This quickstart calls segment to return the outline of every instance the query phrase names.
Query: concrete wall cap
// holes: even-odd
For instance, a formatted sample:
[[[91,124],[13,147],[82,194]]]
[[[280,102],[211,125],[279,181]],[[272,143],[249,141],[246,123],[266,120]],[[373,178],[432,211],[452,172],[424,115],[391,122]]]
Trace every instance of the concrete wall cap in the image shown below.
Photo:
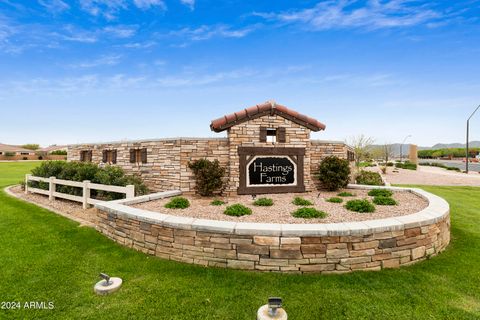
[[[348,185],[354,189],[374,189],[383,188],[398,191],[412,192],[426,199],[429,203],[428,207],[416,213],[409,215],[364,221],[318,224],[288,224],[235,222],[216,220],[210,220],[176,216],[129,207],[116,201],[99,203],[94,206],[100,210],[133,219],[137,219],[170,227],[197,230],[207,232],[217,232],[241,235],[276,236],[350,236],[390,231],[397,231],[437,223],[449,215],[450,211],[448,203],[442,198],[417,188],[386,187],[355,185]],[[123,203],[138,203],[146,199],[157,199],[180,195],[181,191],[173,190],[125,200]]]

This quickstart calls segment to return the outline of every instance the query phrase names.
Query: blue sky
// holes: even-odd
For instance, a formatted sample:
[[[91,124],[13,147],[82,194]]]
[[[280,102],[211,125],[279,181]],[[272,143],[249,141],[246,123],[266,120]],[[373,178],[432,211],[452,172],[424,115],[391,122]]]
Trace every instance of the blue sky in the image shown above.
[[[43,145],[99,141],[186,136],[220,136],[209,130],[209,120],[270,99],[325,122],[327,131],[313,134],[313,138],[341,140],[359,134],[375,137],[378,143],[399,142],[407,135],[412,135],[410,142],[428,146],[438,142],[464,142],[466,118],[480,102],[480,1],[305,1],[109,0],[52,0],[24,1],[0,0],[0,105],[1,111],[0,142],[15,144],[35,142]],[[480,140],[480,113],[472,122],[471,140]]]

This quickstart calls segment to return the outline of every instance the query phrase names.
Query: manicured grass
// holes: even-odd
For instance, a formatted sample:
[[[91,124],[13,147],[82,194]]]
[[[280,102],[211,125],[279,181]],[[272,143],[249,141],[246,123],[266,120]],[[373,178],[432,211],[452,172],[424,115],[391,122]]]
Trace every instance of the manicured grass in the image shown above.
[[[444,197],[450,202],[452,211],[452,242],[447,251],[437,257],[410,267],[379,272],[360,272],[343,275],[302,275],[268,274],[202,267],[162,260],[120,246],[90,228],[80,227],[75,223],[45,210],[10,197],[0,191],[0,301],[54,301],[55,310],[0,310],[0,319],[39,319],[94,319],[255,319],[257,308],[266,302],[268,296],[281,296],[290,319],[478,319],[480,315],[479,262],[480,258],[480,188],[466,187],[424,187],[424,189]],[[100,297],[93,294],[93,286],[100,272],[122,277],[125,283],[120,291],[110,296]],[[0,164],[0,178],[3,184],[16,183],[28,169],[22,171],[18,166],[14,175],[8,166]]]
[[[22,162],[0,162],[0,186],[4,186],[18,183],[25,180],[25,174],[30,173],[30,170],[39,165],[42,161],[26,161]]]

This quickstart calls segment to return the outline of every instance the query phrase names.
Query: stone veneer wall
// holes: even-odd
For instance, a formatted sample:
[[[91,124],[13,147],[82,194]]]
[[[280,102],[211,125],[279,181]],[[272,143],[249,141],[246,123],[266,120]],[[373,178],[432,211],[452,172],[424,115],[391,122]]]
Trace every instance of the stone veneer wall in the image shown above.
[[[139,174],[152,191],[165,191],[178,189],[186,193],[193,193],[195,189],[195,183],[193,173],[188,167],[188,162],[200,159],[219,160],[220,164],[227,168],[227,193],[235,195],[239,184],[239,162],[238,147],[272,147],[280,148],[285,147],[306,148],[306,153],[304,159],[304,178],[306,190],[311,191],[315,189],[314,175],[321,160],[328,155],[335,155],[342,158],[347,158],[347,146],[342,142],[310,140],[310,130],[282,117],[275,115],[255,119],[237,125],[229,129],[228,138],[183,138],[105,143],[72,145],[68,147],[68,161],[79,161],[81,150],[92,150],[92,163],[102,163],[102,150],[117,150],[117,165],[123,168],[128,174]],[[260,134],[260,127],[286,127],[286,143],[279,143],[275,144],[259,142]],[[133,148],[147,148],[147,163],[129,163],[129,151]]]
[[[230,182],[227,190],[231,193],[236,193],[238,187],[240,182],[240,175],[239,171],[240,159],[238,153],[238,147],[275,147],[279,148],[283,147],[306,148],[304,160],[304,179],[306,191],[312,191],[315,187],[310,175],[310,156],[311,150],[310,133],[310,129],[293,122],[278,115],[270,115],[243,122],[232,127],[228,130],[229,148],[229,172]],[[286,127],[286,143],[276,143],[275,145],[267,142],[260,142],[260,127],[275,128]]]
[[[188,162],[198,159],[206,158],[210,160],[219,160],[220,164],[226,167],[228,164],[228,140],[224,138],[211,138],[207,139],[197,138],[187,138],[183,139],[166,139],[146,141],[126,142],[95,144],[84,144],[69,146],[68,151],[68,161],[80,161],[80,151],[85,150],[92,150],[92,162],[97,163],[102,163],[102,151],[106,150],[117,149],[117,165],[123,168],[127,173],[140,175],[150,189],[154,191],[163,191],[180,189],[185,192],[193,192],[195,185],[193,173],[188,167]],[[147,163],[130,163],[129,152],[133,148],[147,148]]]
[[[445,200],[419,189],[408,189],[413,192],[428,199],[430,204],[427,208],[415,214],[385,219],[349,223],[284,225],[276,224],[241,223],[197,219],[160,214],[126,206],[119,203],[136,203],[178,194],[174,192],[169,195],[152,195],[132,200],[124,200],[96,205],[98,212],[98,229],[108,237],[123,245],[161,258],[200,265],[258,271],[342,273],[358,270],[378,270],[409,265],[436,255],[445,249],[450,240],[450,224],[449,207]]]

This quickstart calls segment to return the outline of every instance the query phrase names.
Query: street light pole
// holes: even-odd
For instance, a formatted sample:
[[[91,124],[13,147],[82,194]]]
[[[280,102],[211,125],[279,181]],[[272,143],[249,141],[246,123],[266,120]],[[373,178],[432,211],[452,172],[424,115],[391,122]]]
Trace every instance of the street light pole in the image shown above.
[[[412,136],[410,135],[409,135],[405,137],[400,146],[400,160],[402,163],[403,159],[403,145],[408,138]]]
[[[470,116],[467,120],[467,124],[466,141],[466,172],[468,175],[469,171],[469,121],[480,107],[480,105],[479,105]]]

